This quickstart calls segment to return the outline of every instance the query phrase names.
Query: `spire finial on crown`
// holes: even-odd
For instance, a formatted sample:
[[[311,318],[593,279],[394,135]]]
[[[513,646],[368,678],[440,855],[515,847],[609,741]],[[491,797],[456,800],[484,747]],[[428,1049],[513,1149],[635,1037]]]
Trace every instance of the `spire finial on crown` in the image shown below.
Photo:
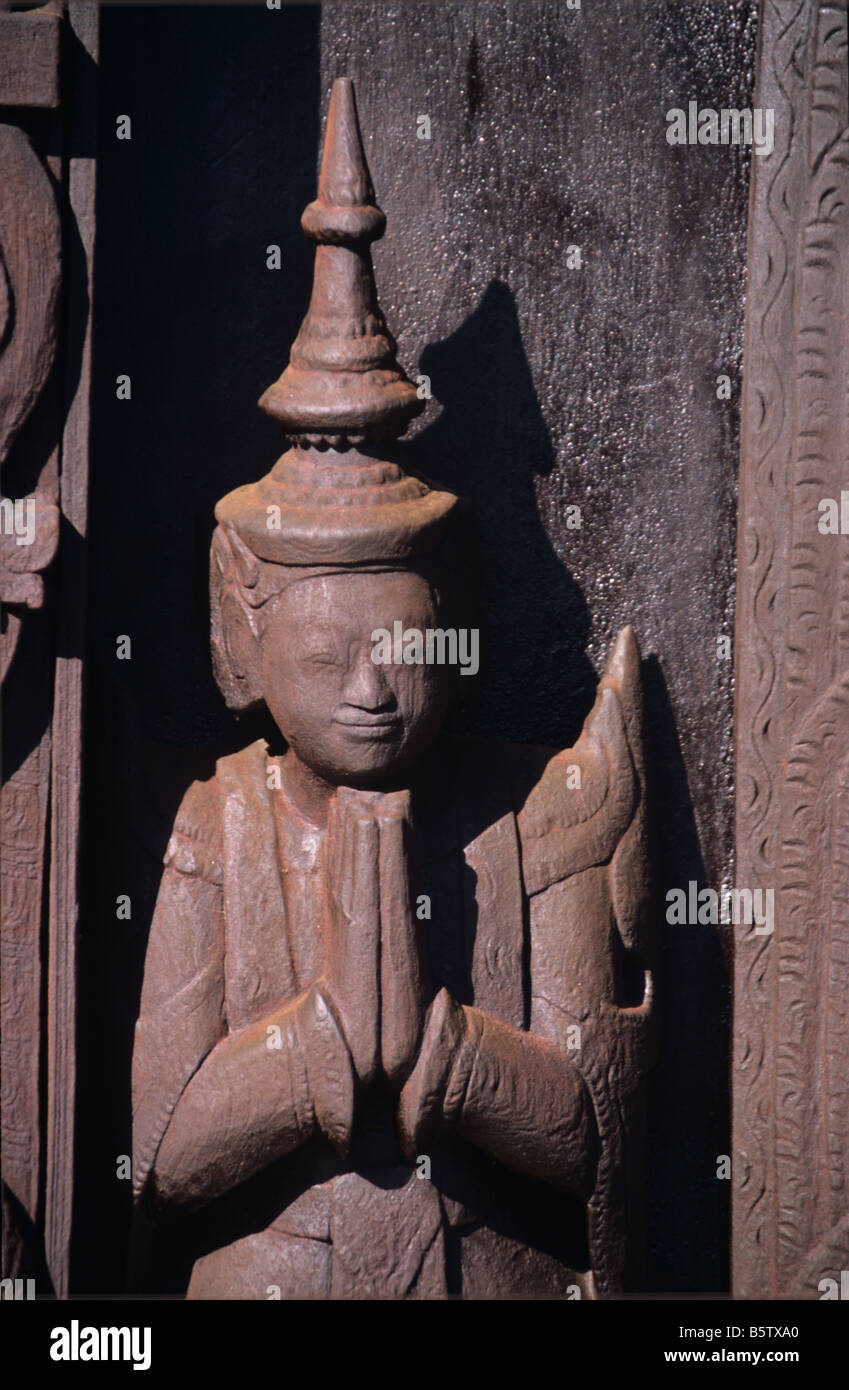
[[[290,437],[305,446],[337,448],[398,437],[423,407],[415,388],[397,364],[395,342],[386,325],[378,303],[369,246],[385,230],[385,216],[377,206],[362,143],[353,85],[350,78],[338,78],[332,88],[317,199],[303,212],[302,230],[317,243],[311,302],[284,373],[260,398],[262,408],[283,425]]]
[[[395,345],[377,304],[369,243],[383,233],[385,219],[376,204],[361,141],[352,83],[343,77],[333,85],[318,196],[303,214],[302,226],[317,243],[312,300],[285,373],[261,398],[263,408],[284,425],[292,444],[265,477],[229,492],[215,507],[220,530],[239,541],[257,559],[285,566],[401,564],[440,547],[461,513],[458,496],[403,468],[403,446],[393,443],[424,405],[395,360]]]

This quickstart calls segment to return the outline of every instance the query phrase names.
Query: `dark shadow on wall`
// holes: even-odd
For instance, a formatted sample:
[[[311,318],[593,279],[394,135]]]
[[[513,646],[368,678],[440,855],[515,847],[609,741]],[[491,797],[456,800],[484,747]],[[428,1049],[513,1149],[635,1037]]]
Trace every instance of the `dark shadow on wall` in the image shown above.
[[[594,698],[598,678],[585,652],[592,618],[578,585],[555,552],[538,513],[533,480],[555,466],[551,440],[537,400],[512,293],[504,283],[492,281],[474,312],[447,340],[428,346],[419,361],[443,413],[411,443],[417,469],[471,499],[478,525],[484,568],[481,700],[461,721],[469,732],[561,746],[574,740]],[[650,653],[643,663],[648,759],[653,795],[654,868],[663,955],[660,1056],[649,1081],[648,1140],[647,1286],[661,1292],[724,1290],[728,1287],[729,1183],[717,1177],[717,1159],[730,1145],[727,1079],[730,1003],[729,983],[717,930],[708,926],[671,926],[665,923],[665,889],[669,886],[709,886],[675,717],[659,660]]]
[[[514,299],[508,287],[497,279],[489,285],[476,310],[449,338],[425,348],[419,364],[443,413],[410,443],[416,469],[467,497],[473,505],[483,553],[483,676],[480,701],[466,723],[476,733],[555,745],[570,741],[592,703],[596,678],[585,651],[591,622],[583,594],[555,552],[540,519],[534,492],[534,475],[547,475],[556,463],[552,443],[539,406],[523,345]]]
[[[729,1283],[730,1181],[719,1177],[718,1156],[730,1153],[729,1057],[731,1018],[731,985],[717,927],[708,925],[674,925],[666,922],[666,889],[696,883],[698,891],[711,885],[705,867],[675,715],[660,662],[652,654],[643,663],[647,745],[656,863],[656,908],[662,927],[660,1052],[648,1085],[648,1288],[660,1293],[728,1291]]]
[[[188,783],[211,769],[213,759],[248,741],[253,733],[230,718],[212,678],[208,644],[207,571],[215,501],[231,488],[266,471],[285,445],[279,430],[257,409],[257,398],[281,368],[306,309],[313,249],[299,231],[300,213],[314,195],[319,111],[319,6],[303,5],[270,12],[266,7],[103,7],[101,14],[97,242],[95,258],[93,436],[90,523],[90,638],[87,716],[83,911],[81,915],[78,1100],[72,1291],[108,1293],[124,1289],[132,1208],[131,1185],[120,1160],[131,1152],[130,1062],[148,931],[175,812]],[[267,268],[267,246],[281,246],[282,270]],[[131,117],[131,140],[116,139],[116,118]],[[116,637],[131,637],[131,659],[117,660]],[[116,399],[116,376],[131,379],[131,399]],[[130,918],[116,916],[118,896],[129,899]]]

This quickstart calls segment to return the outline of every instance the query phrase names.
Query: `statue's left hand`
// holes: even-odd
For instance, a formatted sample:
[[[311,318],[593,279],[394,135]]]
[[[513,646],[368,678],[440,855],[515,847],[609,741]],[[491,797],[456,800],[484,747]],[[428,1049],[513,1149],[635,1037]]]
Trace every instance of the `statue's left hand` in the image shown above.
[[[409,1161],[413,1162],[435,1137],[445,1118],[444,1109],[447,1087],[466,1036],[466,1019],[464,1009],[454,1001],[446,989],[441,989],[429,1007],[424,1039],[415,1065],[402,1090],[399,1102],[397,1128],[402,1150]],[[460,1095],[463,1088],[460,1084],[453,1089]],[[466,1080],[469,1072],[465,1069],[462,1080]]]
[[[419,1058],[402,1090],[398,1105],[397,1128],[402,1150],[410,1163],[416,1160],[442,1132],[453,1132],[516,1171],[556,1185],[587,1201],[597,1177],[598,1132],[591,1098],[580,1072],[560,1045],[506,1023],[472,1006],[458,1004],[443,988],[430,1006]]]

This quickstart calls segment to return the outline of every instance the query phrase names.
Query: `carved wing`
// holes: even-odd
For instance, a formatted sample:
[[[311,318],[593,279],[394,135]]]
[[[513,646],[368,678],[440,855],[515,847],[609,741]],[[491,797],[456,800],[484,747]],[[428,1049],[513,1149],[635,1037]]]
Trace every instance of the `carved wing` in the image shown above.
[[[580,1023],[580,1049],[569,1054],[582,1073],[593,1100],[602,1144],[597,1184],[589,1205],[590,1242],[594,1285],[599,1294],[613,1293],[628,1282],[628,1269],[639,1240],[629,1228],[629,1211],[641,1208],[637,1192],[644,1169],[639,1116],[644,1078],[655,1056],[657,943],[651,896],[640,654],[632,628],[624,628],[613,645],[593,708],[575,745],[553,756],[518,815],[526,890],[531,897],[556,884],[570,883],[565,902],[579,920],[556,922],[557,943],[536,952],[557,958],[555,966],[539,963],[547,977],[543,986],[557,1014]]]

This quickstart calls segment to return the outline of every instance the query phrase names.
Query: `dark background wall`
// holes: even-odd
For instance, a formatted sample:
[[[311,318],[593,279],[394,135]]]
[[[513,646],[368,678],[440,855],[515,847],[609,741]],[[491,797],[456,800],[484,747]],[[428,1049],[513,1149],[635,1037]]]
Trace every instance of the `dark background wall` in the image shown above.
[[[755,0],[687,4],[597,0],[574,13],[563,4],[337,4],[322,7],[104,10],[102,15],[92,544],[93,592],[87,800],[87,892],[83,928],[82,1047],[75,1286],[100,1293],[121,1286],[129,1228],[129,1183],[116,1180],[116,1155],[130,1152],[129,1063],[146,938],[166,839],[180,794],[209,760],[250,737],[229,718],[212,682],[207,647],[206,556],[216,498],[266,470],[283,443],[254,401],[283,366],[308,299],[311,250],[297,229],[301,209],[314,195],[316,156],[331,79],[354,76],[369,160],[389,233],[374,251],[381,300],[408,370],[430,376],[435,400],[413,430],[417,463],[474,499],[486,556],[487,682],[469,727],[521,740],[560,742],[575,736],[615,631],[632,621],[643,648],[657,814],[659,888],[732,882],[731,663],[717,658],[717,637],[732,634],[736,479],[748,160],[739,150],[666,144],[667,108],[751,104]],[[727,1184],[716,1179],[717,1154],[728,1153],[728,954],[711,927],[665,927],[664,1048],[651,1088],[651,1286],[668,1291],[727,1287]],[[131,894],[132,920],[115,920],[117,894]],[[132,141],[115,140],[117,115],[132,116]],[[132,376],[132,400],[115,400],[117,374]],[[283,271],[266,269],[267,244],[282,246]],[[115,660],[117,635],[132,637],[132,660]],[[718,373],[732,377],[732,401],[716,399]],[[582,507],[582,529],[566,529],[568,505]],[[582,268],[567,267],[567,246],[581,246]],[[430,116],[431,140],[417,139],[418,116]]]

